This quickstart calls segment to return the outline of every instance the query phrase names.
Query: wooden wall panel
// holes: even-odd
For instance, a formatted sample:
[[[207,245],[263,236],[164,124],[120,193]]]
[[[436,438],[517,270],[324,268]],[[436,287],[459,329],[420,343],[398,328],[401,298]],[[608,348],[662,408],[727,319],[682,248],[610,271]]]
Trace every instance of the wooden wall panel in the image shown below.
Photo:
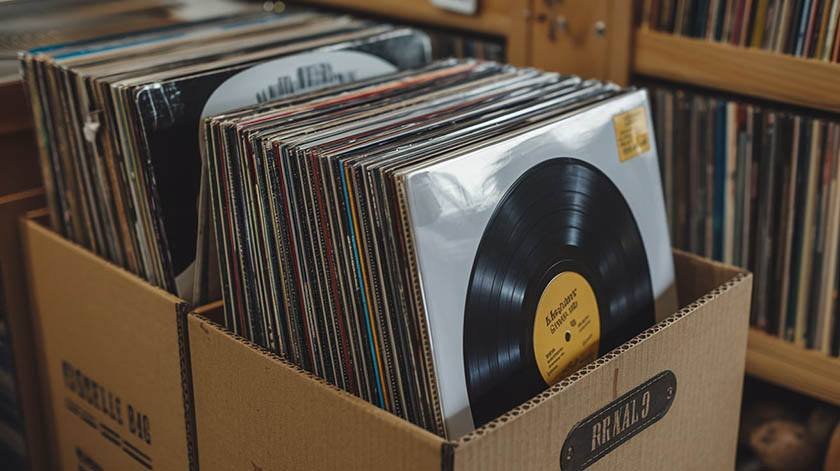
[[[632,33],[632,2],[625,0],[565,0],[543,1],[535,0],[532,18],[530,62],[535,67],[579,75],[583,77],[610,80],[623,85],[628,84]]]

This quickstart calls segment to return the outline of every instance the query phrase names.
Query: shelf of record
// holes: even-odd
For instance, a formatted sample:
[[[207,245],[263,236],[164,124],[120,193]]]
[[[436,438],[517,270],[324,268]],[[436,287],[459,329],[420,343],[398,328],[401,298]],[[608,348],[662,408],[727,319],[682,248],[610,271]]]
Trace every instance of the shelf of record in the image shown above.
[[[835,357],[840,353],[840,306],[838,302],[840,222],[840,125],[833,115],[808,116],[804,111],[776,110],[773,106],[740,102],[702,92],[656,85],[650,87],[666,204],[669,213],[672,239],[675,246],[722,261],[749,268],[755,275],[752,326],[805,349]]]
[[[641,15],[641,21],[644,27],[653,30],[691,38],[703,39],[713,43],[724,44],[773,52],[789,56],[836,63],[840,63],[840,0],[806,1],[771,0],[686,0],[682,1],[644,0]]]

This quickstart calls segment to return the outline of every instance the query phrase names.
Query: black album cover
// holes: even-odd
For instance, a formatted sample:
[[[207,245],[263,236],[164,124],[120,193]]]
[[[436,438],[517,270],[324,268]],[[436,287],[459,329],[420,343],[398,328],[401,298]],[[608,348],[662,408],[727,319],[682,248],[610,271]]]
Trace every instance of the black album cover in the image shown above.
[[[143,125],[143,139],[154,200],[159,202],[158,224],[171,258],[171,270],[180,296],[185,296],[192,290],[192,276],[188,273],[183,281],[177,280],[195,261],[198,219],[197,209],[201,176],[201,164],[199,134],[199,123],[209,99],[215,90],[227,80],[256,64],[247,63],[212,72],[145,86],[136,91],[137,111]],[[353,51],[381,58],[398,70],[422,66],[430,60],[429,40],[425,33],[410,29],[402,28],[351,41],[329,44],[329,38],[325,38],[325,44],[312,52]],[[355,70],[331,71],[330,56],[326,55],[321,63],[313,62],[286,72],[285,76],[292,77],[291,86],[271,93],[273,83],[284,83],[283,77],[271,76],[261,77],[262,86],[255,86],[251,93],[251,101],[240,103],[238,107],[320,87],[340,84],[370,76],[375,71]],[[216,113],[230,110],[215,108]]]

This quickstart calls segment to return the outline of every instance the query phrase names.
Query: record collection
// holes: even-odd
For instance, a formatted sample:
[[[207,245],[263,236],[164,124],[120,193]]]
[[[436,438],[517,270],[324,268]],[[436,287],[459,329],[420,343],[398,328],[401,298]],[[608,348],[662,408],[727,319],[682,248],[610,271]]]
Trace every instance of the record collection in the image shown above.
[[[755,274],[752,323],[757,327],[802,346],[837,356],[840,348],[840,306],[838,302],[840,225],[840,125],[835,119],[809,116],[677,89],[661,87],[653,89],[652,98],[665,196],[674,246],[750,269]]]
[[[225,298],[225,327],[338,386],[441,436],[457,437],[501,415],[675,311],[674,270],[647,93],[606,83],[477,60],[432,60],[436,53],[501,58],[505,49],[497,43],[306,10],[287,10],[281,14],[257,11],[162,26],[154,29],[30,49],[19,57],[32,106],[52,225],[63,235],[189,302]]]
[[[201,165],[198,132],[200,116],[341,82],[423,65],[430,60],[429,36],[419,31],[350,18],[303,11],[276,15],[260,11],[92,40],[31,49],[22,56],[22,68],[32,103],[45,186],[54,229],[153,283],[190,301],[206,288],[195,286],[194,276],[200,228]]]
[[[333,84],[426,64],[433,54],[503,60],[504,48],[499,42],[433,30],[425,32],[341,16],[287,9],[281,16],[252,9],[231,16],[229,5],[218,19],[192,15],[201,21],[168,20],[157,29],[30,49],[21,59],[34,109],[43,172],[54,229],[160,287],[196,303],[212,301],[220,296],[213,268],[209,222],[202,217],[205,197],[199,153],[198,123],[201,116]]]
[[[645,0],[642,21],[652,29],[690,37],[699,38],[740,46],[745,46],[825,61],[840,62],[840,0]]]
[[[340,387],[437,434],[455,438],[505,413],[676,310],[673,264],[647,94],[606,83],[481,61],[443,60],[409,72],[398,72],[254,105],[204,118],[202,132],[225,305],[225,324],[231,330]]]

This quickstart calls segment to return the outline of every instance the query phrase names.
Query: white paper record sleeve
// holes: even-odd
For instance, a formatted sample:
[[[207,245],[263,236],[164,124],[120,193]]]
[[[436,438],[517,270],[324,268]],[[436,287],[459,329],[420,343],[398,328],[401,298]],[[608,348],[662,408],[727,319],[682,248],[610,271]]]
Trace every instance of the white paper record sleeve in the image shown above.
[[[499,203],[513,185],[530,169],[551,159],[572,158],[589,164],[608,177],[624,198],[636,222],[647,258],[651,286],[655,300],[655,321],[662,320],[675,311],[674,271],[652,126],[646,91],[636,91],[615,98],[575,114],[539,124],[498,141],[408,172],[405,176],[406,197],[422,289],[422,293],[437,381],[448,436],[457,437],[474,429],[476,424],[471,410],[465,373],[464,332],[465,295],[468,291],[474,262],[484,232]]]

